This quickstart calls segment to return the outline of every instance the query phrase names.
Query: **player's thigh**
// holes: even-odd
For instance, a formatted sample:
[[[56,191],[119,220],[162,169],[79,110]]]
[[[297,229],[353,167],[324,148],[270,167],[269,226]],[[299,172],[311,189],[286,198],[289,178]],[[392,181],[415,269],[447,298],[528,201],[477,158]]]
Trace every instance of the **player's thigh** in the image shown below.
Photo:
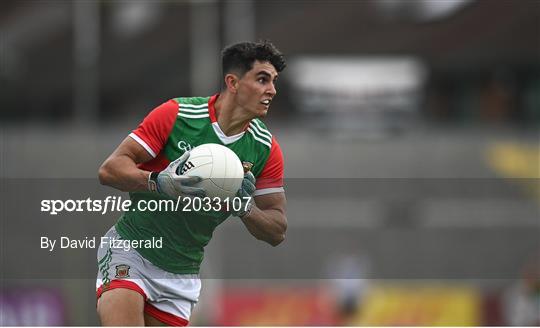
[[[144,317],[144,299],[142,295],[135,291],[123,288],[117,288],[104,292],[98,300],[97,305],[97,310],[102,326],[144,326],[145,322]]]
[[[168,325],[162,322],[145,312],[144,314],[144,318],[145,326],[166,326]]]

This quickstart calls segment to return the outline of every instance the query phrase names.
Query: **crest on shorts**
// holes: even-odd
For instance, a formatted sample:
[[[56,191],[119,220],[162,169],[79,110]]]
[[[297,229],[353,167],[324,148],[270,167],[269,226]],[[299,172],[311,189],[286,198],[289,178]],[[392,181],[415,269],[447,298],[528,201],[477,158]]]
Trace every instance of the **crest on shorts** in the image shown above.
[[[128,265],[123,264],[116,266],[116,273],[115,277],[118,278],[128,278],[129,276],[129,272],[130,266]]]
[[[245,173],[249,172],[252,168],[254,164],[250,162],[243,161],[242,164],[244,170],[244,174]]]

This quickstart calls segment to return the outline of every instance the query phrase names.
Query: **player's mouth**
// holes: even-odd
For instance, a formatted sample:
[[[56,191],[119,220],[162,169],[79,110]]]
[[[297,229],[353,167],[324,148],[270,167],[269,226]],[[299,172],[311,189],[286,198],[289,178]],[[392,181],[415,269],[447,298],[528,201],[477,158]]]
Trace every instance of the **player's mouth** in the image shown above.
[[[272,100],[270,99],[266,99],[260,102],[262,104],[268,108]]]

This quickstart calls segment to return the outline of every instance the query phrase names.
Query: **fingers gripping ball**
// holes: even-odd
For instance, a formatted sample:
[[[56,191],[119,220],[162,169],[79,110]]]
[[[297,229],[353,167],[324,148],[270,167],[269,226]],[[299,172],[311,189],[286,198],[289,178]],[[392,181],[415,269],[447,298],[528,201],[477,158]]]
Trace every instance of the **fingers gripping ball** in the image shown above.
[[[251,171],[250,173],[249,171],[244,174],[244,177],[242,181],[241,187],[236,194],[240,197],[251,197],[255,191],[256,189],[256,185],[255,187],[256,180],[254,176]]]
[[[179,169],[178,175],[194,176],[200,177],[201,181],[193,186],[205,189],[207,197],[224,199],[235,197],[237,192],[242,185],[244,175],[244,171],[240,160],[236,154],[231,150],[224,146],[216,144],[203,144],[192,149],[187,160]]]
[[[151,172],[148,179],[148,189],[151,191],[160,193],[172,198],[183,197],[204,197],[205,193],[204,189],[192,186],[201,180],[200,178],[181,175],[177,174],[178,167],[183,166],[189,155],[188,151],[179,158],[169,164],[163,171],[157,172]]]
[[[253,201],[252,197],[256,189],[255,182],[256,184],[256,179],[250,171],[246,172],[242,181],[241,188],[237,191],[237,195],[242,201],[242,205],[238,211],[233,211],[233,215],[243,218],[249,215],[253,206]]]

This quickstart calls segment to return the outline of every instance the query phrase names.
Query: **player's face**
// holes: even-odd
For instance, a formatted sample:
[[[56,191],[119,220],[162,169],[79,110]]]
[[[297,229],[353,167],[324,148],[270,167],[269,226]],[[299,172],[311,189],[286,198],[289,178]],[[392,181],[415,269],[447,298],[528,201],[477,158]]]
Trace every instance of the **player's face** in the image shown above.
[[[266,116],[268,110],[271,102],[276,94],[275,84],[277,79],[278,74],[274,66],[268,62],[255,61],[251,70],[245,73],[243,77],[239,80],[237,98],[239,105],[251,113],[255,117],[262,117]]]

